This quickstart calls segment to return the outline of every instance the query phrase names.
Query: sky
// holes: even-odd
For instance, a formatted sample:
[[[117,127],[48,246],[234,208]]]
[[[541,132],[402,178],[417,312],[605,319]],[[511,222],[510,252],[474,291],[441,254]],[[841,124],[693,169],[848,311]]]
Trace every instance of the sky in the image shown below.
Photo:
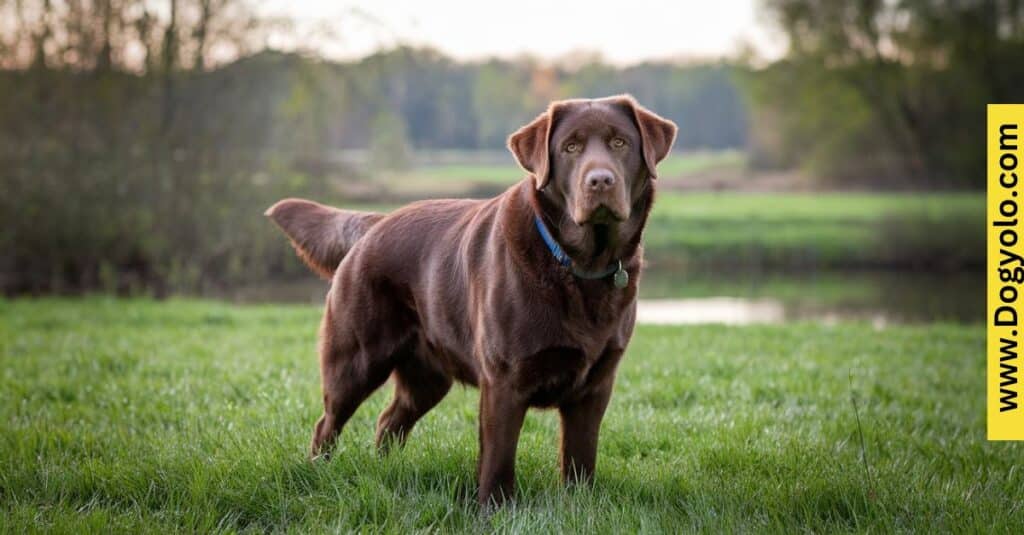
[[[658,2],[647,0],[604,1],[508,0],[495,2],[447,0],[382,0],[358,2],[340,0],[272,0],[261,3],[260,11],[266,16],[279,16],[295,21],[292,31],[274,33],[268,42],[276,48],[310,50],[334,60],[354,59],[401,44],[433,47],[457,59],[471,60],[495,56],[506,58],[528,55],[553,60],[582,52],[597,53],[610,63],[627,64],[648,60],[703,60],[733,56],[748,46],[764,59],[778,58],[783,50],[782,38],[765,21],[756,0],[683,0]]]

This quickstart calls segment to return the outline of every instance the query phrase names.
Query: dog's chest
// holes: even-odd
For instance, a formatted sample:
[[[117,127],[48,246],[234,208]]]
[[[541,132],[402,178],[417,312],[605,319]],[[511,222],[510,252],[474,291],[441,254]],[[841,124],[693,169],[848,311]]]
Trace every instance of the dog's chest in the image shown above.
[[[544,407],[557,405],[572,398],[581,397],[592,383],[593,372],[602,366],[602,359],[617,358],[622,352],[609,349],[591,353],[575,347],[551,347],[520,360],[513,364],[510,375],[518,390],[528,397],[530,405]]]

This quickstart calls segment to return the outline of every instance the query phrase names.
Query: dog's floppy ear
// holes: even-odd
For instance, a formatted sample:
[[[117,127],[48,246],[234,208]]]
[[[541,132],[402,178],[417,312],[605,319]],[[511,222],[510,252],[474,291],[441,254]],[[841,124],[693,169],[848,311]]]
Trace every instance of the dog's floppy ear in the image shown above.
[[[507,145],[521,167],[533,176],[537,190],[543,189],[549,181],[549,142],[555,119],[555,115],[560,103],[552,103],[546,112],[540,115],[527,125],[522,127],[509,137]]]
[[[642,140],[642,153],[651,179],[656,179],[656,165],[666,157],[672,148],[677,132],[676,124],[654,113],[640,105],[630,95],[623,95],[615,98],[619,99],[621,104],[629,108],[637,125]]]

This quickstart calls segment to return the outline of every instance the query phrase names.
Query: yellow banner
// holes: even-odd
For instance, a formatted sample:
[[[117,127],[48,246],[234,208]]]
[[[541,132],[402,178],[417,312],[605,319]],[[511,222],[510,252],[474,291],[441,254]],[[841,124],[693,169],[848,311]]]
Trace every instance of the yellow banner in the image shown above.
[[[1021,336],[1024,332],[1024,294],[1024,246],[1021,225],[1024,213],[1021,209],[1021,182],[1024,178],[1024,151],[1022,147],[1024,132],[1024,105],[990,104],[987,111],[987,309],[987,435],[989,440],[1024,440],[1024,401],[1021,383]]]

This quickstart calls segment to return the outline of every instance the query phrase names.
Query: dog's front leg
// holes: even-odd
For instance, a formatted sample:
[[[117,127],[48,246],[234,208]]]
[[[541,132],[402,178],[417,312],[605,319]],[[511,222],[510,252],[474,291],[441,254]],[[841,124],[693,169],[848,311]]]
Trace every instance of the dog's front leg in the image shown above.
[[[559,407],[561,427],[560,462],[563,481],[568,484],[581,483],[588,483],[592,480],[596,465],[598,437],[601,422],[609,401],[612,389],[610,380],[608,383],[597,387],[582,398],[564,404]]]
[[[478,500],[481,505],[500,504],[512,497],[514,490],[515,468],[515,457],[519,435],[528,406],[525,400],[518,399],[515,389],[506,388],[483,381],[481,387],[479,429],[480,454],[478,464]]]

